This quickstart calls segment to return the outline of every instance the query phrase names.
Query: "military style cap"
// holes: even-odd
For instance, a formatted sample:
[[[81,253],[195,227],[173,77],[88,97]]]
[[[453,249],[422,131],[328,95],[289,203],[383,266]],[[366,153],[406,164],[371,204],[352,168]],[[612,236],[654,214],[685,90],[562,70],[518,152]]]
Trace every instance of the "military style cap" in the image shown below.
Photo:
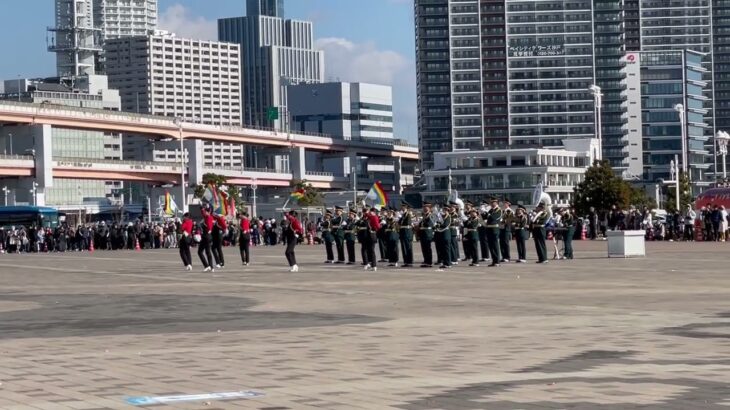
[[[457,203],[453,201],[449,201],[448,204],[449,205],[454,206],[458,206],[458,204]]]
[[[357,213],[357,210],[353,208],[350,208],[349,211],[349,213]]]
[[[410,207],[410,205],[406,202],[405,201],[401,201],[401,206]]]
[[[325,215],[332,215],[332,211],[328,209],[327,208]]]
[[[474,205],[471,201],[467,200],[465,203],[465,205],[473,206]]]
[[[490,203],[486,200],[482,200],[481,203],[481,205],[487,205]]]
[[[518,204],[517,209],[526,211],[526,209],[523,205],[519,205]]]
[[[339,206],[335,206],[335,210],[343,210],[343,208]]]
[[[422,206],[425,207],[431,207],[433,206],[431,202],[426,201],[422,203]]]
[[[504,203],[508,203],[510,204],[512,203],[510,199],[509,201],[509,199],[505,197],[503,200]]]
[[[545,205],[545,202],[541,202],[536,206],[539,207],[545,207],[546,203]]]
[[[490,198],[490,202],[497,202],[500,200],[497,197],[493,196],[491,197]]]

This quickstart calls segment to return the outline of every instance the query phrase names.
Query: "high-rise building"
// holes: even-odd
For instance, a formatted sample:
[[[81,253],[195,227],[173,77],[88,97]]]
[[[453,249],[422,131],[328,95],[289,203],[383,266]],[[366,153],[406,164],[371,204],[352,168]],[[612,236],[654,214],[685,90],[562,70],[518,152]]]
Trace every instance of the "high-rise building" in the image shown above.
[[[237,44],[179,38],[171,35],[152,35],[146,36],[109,39],[105,46],[107,72],[112,86],[120,91],[124,111],[135,112],[180,118],[184,121],[206,124],[240,126],[242,122],[241,96],[240,51]],[[205,166],[242,166],[243,149],[240,144],[207,143],[203,144]],[[179,161],[179,153],[175,144],[156,143],[152,160],[159,161]],[[124,149],[134,158],[147,160],[151,158],[140,158],[137,153],[141,140],[131,138]],[[135,150],[127,151],[128,145]]]
[[[640,168],[643,181],[653,183],[659,178],[670,179],[670,162],[677,156],[682,167],[684,166],[682,152],[683,147],[682,138],[686,136],[687,170],[695,193],[699,193],[706,184],[707,179],[703,174],[709,167],[705,148],[708,111],[704,106],[705,98],[704,93],[708,83],[702,79],[705,72],[703,61],[705,56],[701,53],[684,49],[634,52],[627,53],[625,71],[627,89],[625,93],[630,107],[627,140],[633,143],[640,143],[642,147],[639,158],[629,158],[629,169]]]
[[[324,52],[314,49],[313,27],[311,22],[283,19],[283,0],[248,0],[247,5],[247,16],[242,17],[219,19],[218,24],[218,35],[220,41],[235,43],[241,46],[241,65],[243,76],[242,87],[245,112],[243,120],[245,124],[266,127],[282,128],[287,111],[287,86],[302,83],[321,83],[324,78]],[[278,120],[271,114],[272,108],[278,108]]]
[[[157,29],[158,13],[158,9],[157,0],[94,0],[94,6],[93,10],[94,20],[94,26],[101,30],[102,40],[124,37],[139,36],[152,34]]]
[[[96,66],[96,56],[101,50],[99,43],[99,36],[100,30],[94,26],[94,7],[93,0],[55,0],[55,27],[49,29],[51,37],[47,50],[56,53],[57,76],[64,77],[91,75],[95,74]]]
[[[451,0],[415,0],[418,93],[419,97],[419,136],[424,170],[432,166],[434,152],[537,146],[561,146],[562,139],[591,137],[595,134],[593,101],[588,88],[595,82],[592,0],[559,1]]]

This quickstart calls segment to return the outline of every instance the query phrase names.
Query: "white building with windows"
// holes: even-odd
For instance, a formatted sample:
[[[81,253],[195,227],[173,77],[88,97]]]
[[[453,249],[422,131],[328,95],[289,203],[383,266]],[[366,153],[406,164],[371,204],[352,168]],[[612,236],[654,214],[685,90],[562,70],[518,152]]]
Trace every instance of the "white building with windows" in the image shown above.
[[[569,204],[573,198],[573,187],[583,181],[585,172],[595,159],[598,149],[598,141],[594,139],[574,139],[565,141],[563,149],[531,148],[436,153],[434,168],[425,172],[426,190],[422,193],[424,201],[441,202],[447,197],[451,177],[451,188],[457,190],[460,198],[477,203],[492,196],[511,199],[512,203],[533,206],[532,199],[535,186],[542,181],[545,190],[552,198],[554,204]]]
[[[288,88],[289,102],[289,109],[291,117],[291,131],[311,132],[358,139],[393,138],[393,117],[392,88],[389,86],[361,83],[332,82],[332,83],[293,85]]]
[[[151,34],[157,29],[158,15],[158,0],[94,0],[93,18],[95,27],[101,30],[103,40],[124,37],[139,36]]]
[[[165,35],[154,35],[122,38],[108,40],[105,46],[106,66],[111,86],[119,90],[124,111],[180,118],[184,121],[204,124],[238,126],[242,125],[240,50],[237,44],[179,38],[169,34]],[[128,138],[125,144],[125,158],[158,161],[179,161],[179,147],[177,143],[151,142],[141,138]],[[204,152],[204,164],[208,166],[243,167],[243,147],[239,144],[198,142],[198,148]]]

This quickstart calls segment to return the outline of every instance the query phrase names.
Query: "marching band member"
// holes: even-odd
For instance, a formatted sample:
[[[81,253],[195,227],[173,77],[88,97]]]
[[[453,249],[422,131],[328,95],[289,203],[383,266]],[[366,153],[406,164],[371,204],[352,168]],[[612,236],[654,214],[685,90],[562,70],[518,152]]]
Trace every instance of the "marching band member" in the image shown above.
[[[537,263],[547,263],[547,252],[545,240],[546,238],[546,234],[545,225],[550,215],[545,210],[545,202],[540,202],[536,208],[531,221],[531,229],[538,259]]]
[[[512,232],[514,220],[514,212],[511,208],[511,201],[506,198],[503,200],[504,206],[502,221],[500,225],[500,248],[502,257],[501,262],[509,263],[511,258],[510,255],[510,245],[512,238]]]
[[[411,210],[406,202],[402,202],[401,207],[401,215],[398,222],[399,230],[399,235],[401,250],[403,257],[403,267],[411,267],[413,264],[413,217]]]
[[[422,219],[419,224],[419,239],[424,260],[420,267],[425,268],[429,268],[433,266],[433,258],[432,247],[431,245],[434,239],[434,223],[432,215],[432,204],[429,202],[423,202],[423,212]]]
[[[502,220],[502,211],[499,206],[498,199],[495,197],[490,198],[491,206],[487,213],[487,217],[485,218],[485,222],[487,230],[487,239],[490,253],[492,258],[492,263],[488,266],[493,267],[500,266],[501,256],[499,245],[500,224]]]

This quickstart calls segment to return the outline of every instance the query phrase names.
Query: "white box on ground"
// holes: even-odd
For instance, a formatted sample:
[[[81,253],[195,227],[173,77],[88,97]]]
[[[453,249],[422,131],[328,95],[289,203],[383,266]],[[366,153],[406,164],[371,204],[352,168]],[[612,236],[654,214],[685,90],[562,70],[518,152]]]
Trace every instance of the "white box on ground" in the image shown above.
[[[632,231],[607,231],[608,243],[608,258],[621,257],[625,258],[630,257],[646,256],[645,245],[645,232],[641,230],[636,230]]]

